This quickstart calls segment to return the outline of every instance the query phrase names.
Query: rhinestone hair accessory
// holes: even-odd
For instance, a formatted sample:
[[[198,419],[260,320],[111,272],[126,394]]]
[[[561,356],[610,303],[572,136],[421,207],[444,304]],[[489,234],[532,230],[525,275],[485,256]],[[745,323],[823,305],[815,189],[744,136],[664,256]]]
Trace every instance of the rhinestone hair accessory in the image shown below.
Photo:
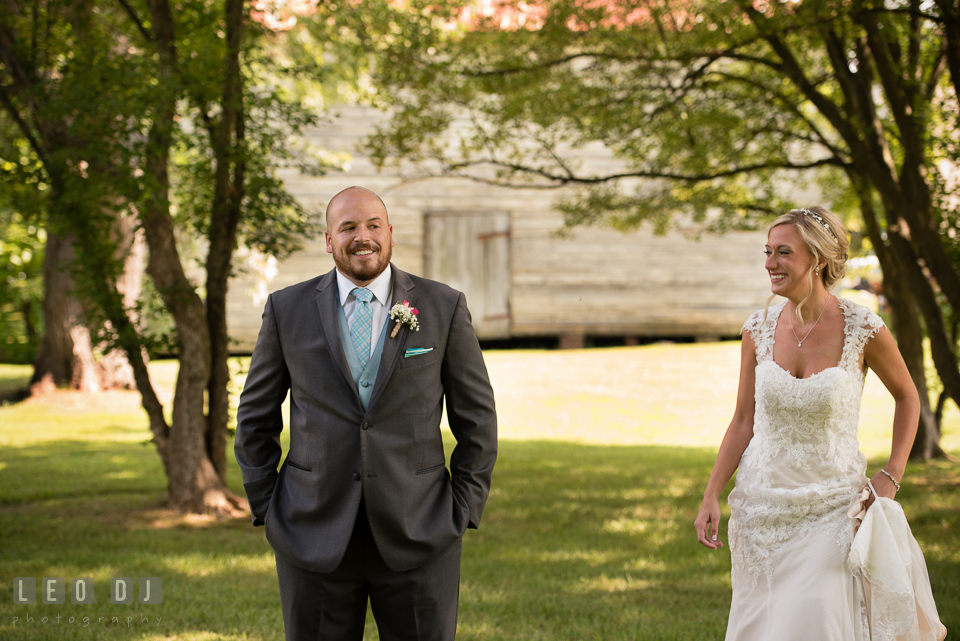
[[[822,217],[815,213],[805,208],[798,210],[805,216],[809,215],[809,216],[813,217],[818,224],[837,242],[839,243],[839,240],[830,227]]]

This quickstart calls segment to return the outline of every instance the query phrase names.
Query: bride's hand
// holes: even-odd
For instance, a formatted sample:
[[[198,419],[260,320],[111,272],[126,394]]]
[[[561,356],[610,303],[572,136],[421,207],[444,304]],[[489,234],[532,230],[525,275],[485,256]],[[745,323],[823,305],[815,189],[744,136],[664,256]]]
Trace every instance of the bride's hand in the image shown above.
[[[701,505],[695,524],[699,542],[706,547],[713,549],[724,546],[722,542],[718,537],[721,513],[718,501],[705,499]]]
[[[882,472],[878,471],[871,480],[871,482],[878,496],[894,499],[897,492],[897,488],[889,477]],[[871,492],[865,506],[867,509],[875,502],[875,498]]]

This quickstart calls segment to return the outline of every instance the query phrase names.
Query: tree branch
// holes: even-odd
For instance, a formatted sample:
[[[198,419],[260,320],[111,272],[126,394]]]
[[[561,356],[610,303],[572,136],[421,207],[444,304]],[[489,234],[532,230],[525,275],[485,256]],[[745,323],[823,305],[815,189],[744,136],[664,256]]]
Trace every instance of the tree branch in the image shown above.
[[[466,77],[478,78],[496,76],[503,76],[539,70],[548,69],[563,65],[578,59],[587,58],[603,58],[613,60],[618,60],[613,56],[605,56],[595,52],[582,52],[527,66],[521,66],[505,67],[483,70],[464,70],[459,73]]]
[[[923,93],[925,102],[929,103],[933,98],[935,94],[936,88],[944,72],[947,68],[947,54],[945,46],[941,51],[936,61],[931,67],[930,74],[925,84]]]
[[[747,3],[740,6],[751,19],[770,46],[783,62],[779,71],[796,85],[801,92],[806,96],[852,148],[858,143],[857,131],[849,124],[837,106],[830,99],[823,95],[807,77],[798,61],[790,49],[781,39],[778,35],[769,29],[766,17],[754,8],[751,4]]]
[[[720,50],[689,51],[681,55],[669,56],[659,55],[639,56],[641,55],[623,56],[597,51],[583,51],[543,62],[528,65],[494,68],[483,70],[464,70],[459,73],[463,76],[477,78],[495,76],[504,76],[554,68],[584,58],[596,59],[605,61],[625,63],[631,62],[638,63],[674,62],[688,64],[695,60],[705,58],[714,60],[724,58],[760,64],[779,69],[779,63],[761,56],[739,53],[739,49],[757,40],[751,39]]]
[[[51,167],[49,157],[46,148],[42,146],[40,142],[34,134],[27,122],[23,119],[8,93],[5,86],[0,86],[0,103],[2,103],[8,113],[20,130],[21,134],[26,138],[30,145],[49,173]]]
[[[665,179],[690,183],[705,182],[759,171],[775,169],[802,170],[826,166],[845,166],[842,161],[832,157],[806,163],[776,162],[757,163],[718,172],[695,174],[684,174],[653,170],[626,172],[593,177],[577,176],[572,173],[564,175],[556,174],[544,169],[491,159],[458,163],[445,162],[449,170],[444,170],[443,175],[461,177],[487,184],[516,188],[553,189],[565,185],[597,185],[628,178]],[[460,172],[464,169],[482,165],[489,165],[519,173],[537,176],[556,184],[552,185],[536,185],[512,183],[483,178]]]
[[[137,27],[141,34],[148,42],[152,42],[153,38],[133,9],[126,0],[116,0],[126,12]]]
[[[955,93],[960,96],[960,8],[956,7],[952,0],[935,0],[943,15],[950,17],[944,24],[944,44],[947,61]],[[960,115],[958,115],[958,124],[960,124]]]
[[[839,159],[845,155],[831,143],[817,125],[800,110],[796,102],[783,93],[772,89],[752,78],[744,77],[735,74],[724,72],[712,72],[721,76],[753,86],[766,92],[774,97],[789,111],[802,121],[814,134],[815,138],[809,138],[810,142],[821,144],[829,150],[833,156]],[[808,138],[796,136],[802,140]]]
[[[939,16],[921,11],[913,8],[909,9],[879,8],[860,9],[857,13],[864,14],[881,14],[879,13],[906,15],[915,18],[925,19],[939,24],[943,24],[956,19],[949,16]]]
[[[902,75],[897,73],[891,52],[887,42],[880,31],[880,26],[873,13],[863,18],[860,24],[864,27],[874,63],[895,120],[902,133],[910,132],[913,128],[909,113],[913,112],[913,106],[909,100],[912,90],[902,82]]]

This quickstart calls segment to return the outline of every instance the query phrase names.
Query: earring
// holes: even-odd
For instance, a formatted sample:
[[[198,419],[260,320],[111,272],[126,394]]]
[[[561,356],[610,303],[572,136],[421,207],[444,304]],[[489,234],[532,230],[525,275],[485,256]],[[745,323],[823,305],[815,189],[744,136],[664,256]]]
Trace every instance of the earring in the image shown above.
[[[818,264],[815,268],[815,275],[819,276],[820,272],[820,267]]]

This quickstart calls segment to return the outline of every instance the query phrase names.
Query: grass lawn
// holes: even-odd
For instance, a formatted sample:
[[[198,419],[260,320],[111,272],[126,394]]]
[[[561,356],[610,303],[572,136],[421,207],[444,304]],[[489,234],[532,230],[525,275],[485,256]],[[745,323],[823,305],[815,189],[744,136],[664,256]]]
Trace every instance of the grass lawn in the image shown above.
[[[637,639],[722,639],[730,596],[728,551],[710,552],[696,544],[692,523],[718,444],[733,409],[740,347],[735,342],[563,352],[489,352],[486,357],[497,395],[502,447],[481,530],[468,532],[464,543],[458,640]],[[0,639],[271,639],[283,639],[273,555],[262,533],[245,519],[225,522],[177,516],[164,508],[165,480],[136,394],[111,392],[95,397],[60,391],[50,396],[0,408],[0,578],[10,591],[15,577],[93,577],[94,605],[14,605],[10,596],[0,601]],[[910,466],[900,499],[926,557],[942,620],[956,634],[960,626],[960,466],[949,461]],[[870,378],[864,398],[860,438],[875,470],[889,441],[890,404],[876,380]],[[106,581],[111,577],[161,577],[164,603],[151,606],[109,604]],[[960,415],[948,414],[943,445],[960,457]],[[176,363],[153,363],[156,385],[169,388],[175,379]],[[26,370],[1,367],[0,390],[6,384]],[[231,457],[229,481],[240,493],[239,472]],[[371,616],[365,638],[378,639]]]

